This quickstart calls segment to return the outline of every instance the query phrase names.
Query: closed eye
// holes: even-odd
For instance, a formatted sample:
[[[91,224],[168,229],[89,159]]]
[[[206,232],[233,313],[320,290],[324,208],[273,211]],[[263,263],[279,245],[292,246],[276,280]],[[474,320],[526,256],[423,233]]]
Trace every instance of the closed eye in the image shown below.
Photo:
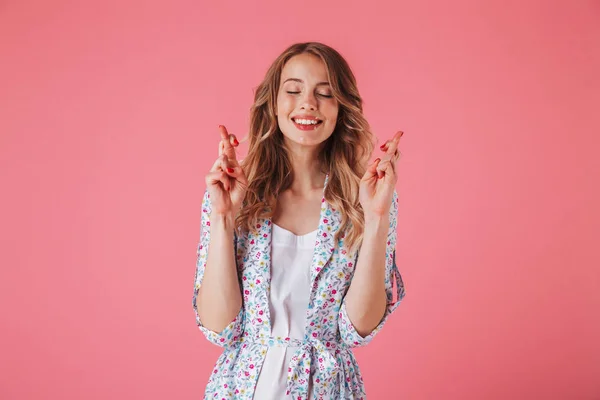
[[[325,94],[319,93],[317,93],[317,95],[326,98],[334,98],[332,97],[334,96]],[[300,94],[300,91],[288,91],[285,93],[292,94]]]

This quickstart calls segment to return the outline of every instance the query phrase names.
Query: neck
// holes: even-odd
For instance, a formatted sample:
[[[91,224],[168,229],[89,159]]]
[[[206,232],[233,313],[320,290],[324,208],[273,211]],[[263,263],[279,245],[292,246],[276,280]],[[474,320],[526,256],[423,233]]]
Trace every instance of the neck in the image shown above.
[[[307,194],[322,190],[323,189],[326,174],[322,169],[318,159],[318,153],[315,149],[307,150],[290,149],[290,159],[292,166],[294,179],[290,188],[289,188],[293,193],[302,194]]]

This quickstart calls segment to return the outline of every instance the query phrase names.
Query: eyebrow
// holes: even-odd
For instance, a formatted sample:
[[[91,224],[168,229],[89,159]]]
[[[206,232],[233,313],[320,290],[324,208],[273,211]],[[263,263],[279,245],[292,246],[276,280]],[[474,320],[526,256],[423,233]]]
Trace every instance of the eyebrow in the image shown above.
[[[283,82],[284,84],[289,81],[299,82],[300,83],[304,83],[304,81],[300,79],[296,78],[288,78]],[[315,86],[325,85],[329,86],[330,85],[329,82],[323,81],[325,82],[320,82]]]

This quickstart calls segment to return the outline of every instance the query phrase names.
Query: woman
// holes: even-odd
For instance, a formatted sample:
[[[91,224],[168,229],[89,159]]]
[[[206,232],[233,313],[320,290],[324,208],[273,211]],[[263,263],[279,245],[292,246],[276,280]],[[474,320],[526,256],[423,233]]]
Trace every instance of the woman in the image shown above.
[[[404,296],[404,285],[395,263],[397,203],[395,167],[401,131],[382,146],[383,156],[368,164],[373,149],[372,134],[362,112],[362,101],[353,75],[347,63],[337,51],[320,43],[300,43],[290,47],[274,61],[256,92],[251,114],[248,156],[240,163],[234,150],[240,143],[220,125],[219,157],[206,177],[207,190],[203,199],[201,240],[199,244],[193,303],[199,328],[211,342],[224,347],[207,385],[205,399],[365,399],[364,383],[351,348],[367,344],[381,328]]]

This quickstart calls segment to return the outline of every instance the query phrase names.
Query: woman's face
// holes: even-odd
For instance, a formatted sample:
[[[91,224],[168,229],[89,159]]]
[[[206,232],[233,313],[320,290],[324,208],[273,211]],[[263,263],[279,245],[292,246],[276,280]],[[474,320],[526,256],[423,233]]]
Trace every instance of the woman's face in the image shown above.
[[[316,147],[329,138],[335,129],[339,108],[337,100],[333,96],[328,80],[326,67],[322,61],[314,55],[305,53],[292,57],[285,65],[282,71],[277,100],[277,108],[276,112],[279,126],[288,144],[294,143],[304,146]]]

